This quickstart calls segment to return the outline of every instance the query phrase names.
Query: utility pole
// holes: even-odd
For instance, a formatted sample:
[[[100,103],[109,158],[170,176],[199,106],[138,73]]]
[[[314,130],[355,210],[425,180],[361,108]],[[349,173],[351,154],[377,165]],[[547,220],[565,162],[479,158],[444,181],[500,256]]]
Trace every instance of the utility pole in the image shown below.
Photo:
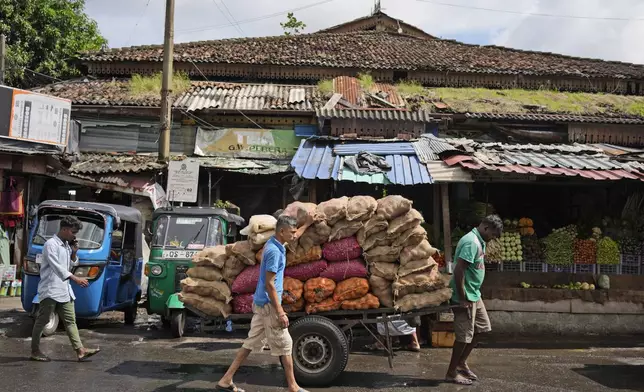
[[[170,157],[170,131],[172,126],[171,113],[171,106],[170,97],[172,85],[173,71],[174,27],[174,12],[175,4],[174,0],[166,0],[165,28],[164,43],[164,49],[163,72],[161,95],[161,125],[159,143],[159,149],[158,160],[164,162],[168,161]]]
[[[4,85],[5,77],[5,64],[6,50],[5,43],[6,39],[4,34],[0,34],[0,85]]]

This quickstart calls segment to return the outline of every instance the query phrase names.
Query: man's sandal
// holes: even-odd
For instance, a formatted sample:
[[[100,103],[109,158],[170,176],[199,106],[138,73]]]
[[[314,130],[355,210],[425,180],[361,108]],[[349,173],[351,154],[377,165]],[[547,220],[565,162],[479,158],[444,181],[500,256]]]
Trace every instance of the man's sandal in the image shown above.
[[[468,379],[473,381],[477,381],[479,380],[478,376],[474,373],[468,368],[457,368],[457,372],[461,375]]]
[[[51,359],[45,355],[43,354],[39,354],[37,355],[31,355],[29,359],[32,361],[41,362],[51,362]]]
[[[216,392],[245,392],[243,389],[239,388],[233,383],[232,383],[227,387],[222,386],[219,384],[217,384],[216,387]]]
[[[447,377],[445,380],[446,382],[456,384],[458,385],[469,386],[473,385],[473,381],[469,379],[462,376],[462,375],[459,374],[455,377]]]
[[[86,349],[84,355],[78,357],[78,361],[81,362],[83,362],[87,360],[91,357],[99,353],[100,352],[100,348],[96,348],[98,349]]]

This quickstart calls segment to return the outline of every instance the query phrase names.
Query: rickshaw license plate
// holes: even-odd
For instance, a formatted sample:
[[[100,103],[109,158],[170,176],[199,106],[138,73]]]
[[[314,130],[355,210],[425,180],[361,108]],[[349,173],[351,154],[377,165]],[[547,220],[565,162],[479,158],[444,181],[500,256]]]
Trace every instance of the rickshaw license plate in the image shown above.
[[[196,255],[199,251],[184,250],[167,250],[162,252],[162,258],[171,259],[192,259],[194,255]]]

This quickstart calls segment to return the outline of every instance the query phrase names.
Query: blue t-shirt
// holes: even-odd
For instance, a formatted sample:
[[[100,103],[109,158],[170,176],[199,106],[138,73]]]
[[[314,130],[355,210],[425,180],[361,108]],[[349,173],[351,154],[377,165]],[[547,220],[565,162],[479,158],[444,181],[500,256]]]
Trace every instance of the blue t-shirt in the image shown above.
[[[254,303],[259,306],[264,306],[270,302],[266,288],[266,273],[271,272],[275,273],[275,285],[280,303],[282,298],[284,275],[284,271],[286,264],[286,250],[284,246],[275,239],[275,237],[271,237],[265,246],[260,267],[260,273],[258,282],[254,296]]]

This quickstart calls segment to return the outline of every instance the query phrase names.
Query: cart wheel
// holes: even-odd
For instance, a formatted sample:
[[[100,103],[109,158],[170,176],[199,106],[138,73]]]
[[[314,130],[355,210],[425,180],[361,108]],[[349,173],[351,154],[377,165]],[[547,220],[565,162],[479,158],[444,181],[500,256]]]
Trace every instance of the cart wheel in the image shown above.
[[[58,328],[59,324],[59,317],[57,313],[53,312],[50,316],[50,318],[43,331],[42,335],[46,337],[51,336],[55,334]],[[38,307],[34,306],[33,315],[35,323],[38,316]]]
[[[184,334],[185,328],[186,316],[185,311],[179,310],[173,310],[171,313],[171,320],[170,320],[172,335],[176,338],[181,338]]]
[[[129,307],[124,310],[124,321],[125,325],[134,325],[136,318],[138,310],[137,305],[135,302],[133,305]]]
[[[351,353],[353,348],[354,338],[354,334],[352,328],[350,328],[345,331],[345,337],[347,342],[348,348],[349,353]]]
[[[349,347],[345,334],[330,320],[320,316],[307,316],[297,320],[291,325],[290,330],[293,340],[293,351],[294,371],[297,381],[303,385],[319,387],[328,386],[343,372],[348,362],[349,354]]]

